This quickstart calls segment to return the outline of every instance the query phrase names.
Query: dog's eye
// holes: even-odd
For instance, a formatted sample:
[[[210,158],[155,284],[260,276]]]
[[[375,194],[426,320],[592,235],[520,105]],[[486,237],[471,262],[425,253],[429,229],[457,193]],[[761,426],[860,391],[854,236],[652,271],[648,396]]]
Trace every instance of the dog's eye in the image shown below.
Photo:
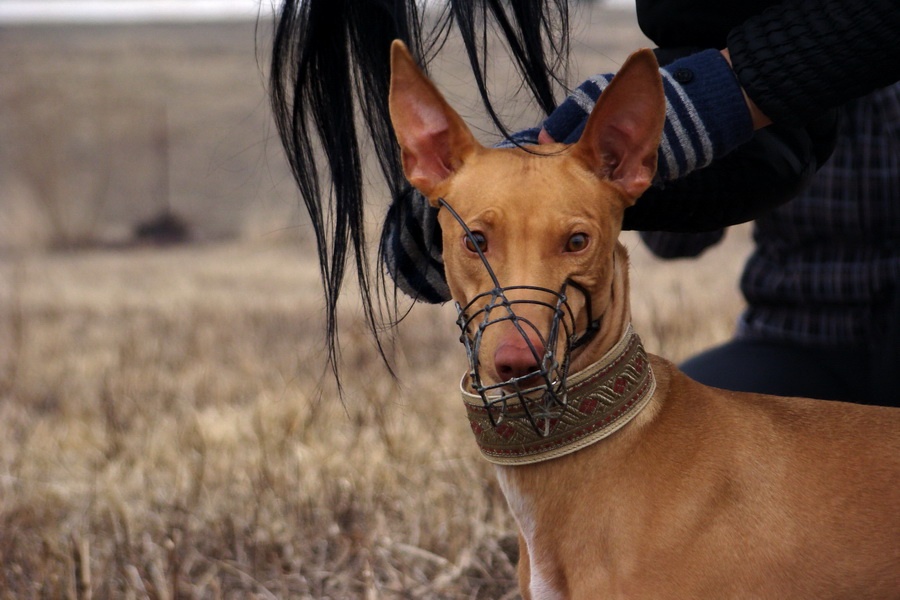
[[[478,231],[473,231],[470,235],[465,235],[463,239],[466,249],[473,253],[477,253],[479,250],[483,253],[487,251],[487,240],[484,234]]]
[[[574,233],[568,240],[565,248],[566,252],[572,253],[582,251],[588,246],[589,238],[587,234],[583,233]]]

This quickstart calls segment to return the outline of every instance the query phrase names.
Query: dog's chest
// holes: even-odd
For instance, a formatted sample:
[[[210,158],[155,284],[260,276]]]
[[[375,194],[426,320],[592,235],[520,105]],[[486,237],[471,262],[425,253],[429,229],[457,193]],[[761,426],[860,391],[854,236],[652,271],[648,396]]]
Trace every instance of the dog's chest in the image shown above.
[[[530,571],[529,593],[532,600],[562,600],[565,596],[554,584],[551,574],[555,572],[551,559],[536,543],[537,522],[535,508],[532,499],[521,493],[506,468],[497,468],[497,475],[499,484],[527,546]]]

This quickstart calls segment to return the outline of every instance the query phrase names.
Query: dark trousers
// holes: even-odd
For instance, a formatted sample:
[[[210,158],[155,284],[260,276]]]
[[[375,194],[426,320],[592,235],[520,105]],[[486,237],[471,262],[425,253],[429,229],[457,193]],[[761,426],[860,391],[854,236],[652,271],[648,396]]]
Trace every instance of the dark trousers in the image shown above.
[[[754,392],[785,396],[799,396],[820,399],[892,406],[900,406],[900,362],[869,350],[811,348],[779,342],[737,339],[709,350],[686,361],[681,367],[684,372],[696,380],[711,386],[730,390]]]

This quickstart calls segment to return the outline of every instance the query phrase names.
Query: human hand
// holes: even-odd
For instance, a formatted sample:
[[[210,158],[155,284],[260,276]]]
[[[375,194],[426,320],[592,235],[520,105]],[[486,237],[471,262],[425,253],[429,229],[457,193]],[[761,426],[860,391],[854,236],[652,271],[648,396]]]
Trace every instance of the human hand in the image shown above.
[[[660,69],[667,106],[666,122],[660,146],[657,179],[664,181],[680,178],[726,154],[753,136],[754,123],[743,92],[725,56],[717,50],[707,50],[675,61]],[[602,74],[590,78],[577,87],[545,121],[537,137],[539,144],[556,142],[573,143],[581,136],[588,115],[602,92],[612,79],[613,74]]]

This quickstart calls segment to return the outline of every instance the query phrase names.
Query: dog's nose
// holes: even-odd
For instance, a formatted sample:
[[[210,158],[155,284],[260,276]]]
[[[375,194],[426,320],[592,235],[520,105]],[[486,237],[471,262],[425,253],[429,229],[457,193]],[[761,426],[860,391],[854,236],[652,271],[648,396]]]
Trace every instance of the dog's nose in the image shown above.
[[[494,355],[494,367],[501,381],[507,381],[515,378],[522,377],[539,370],[541,358],[544,354],[544,347],[539,341],[531,340],[532,349],[523,338],[514,342],[503,342],[497,348]]]

